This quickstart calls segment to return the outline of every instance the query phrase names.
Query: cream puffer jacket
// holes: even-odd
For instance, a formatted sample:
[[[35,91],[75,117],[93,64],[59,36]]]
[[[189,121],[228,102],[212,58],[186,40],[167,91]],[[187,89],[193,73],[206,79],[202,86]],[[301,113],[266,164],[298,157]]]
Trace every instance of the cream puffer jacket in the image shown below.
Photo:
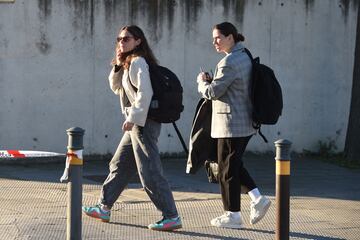
[[[150,104],[153,94],[150,78],[149,71],[149,67],[144,58],[140,57],[136,57],[132,59],[129,69],[125,70],[122,69],[116,73],[114,68],[110,71],[109,80],[110,88],[115,94],[120,96],[121,109],[126,118],[126,121],[133,123],[139,126],[144,126],[146,121],[149,108]]]

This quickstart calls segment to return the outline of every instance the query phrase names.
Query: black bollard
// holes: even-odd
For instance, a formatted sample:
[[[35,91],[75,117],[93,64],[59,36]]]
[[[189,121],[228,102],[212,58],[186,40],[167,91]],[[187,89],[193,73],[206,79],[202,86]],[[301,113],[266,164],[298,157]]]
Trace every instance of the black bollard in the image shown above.
[[[64,173],[60,180],[62,182],[67,182],[67,227],[66,240],[80,240],[82,235],[82,214],[81,210],[82,204],[82,175],[83,159],[82,155],[83,147],[83,137],[85,130],[77,127],[67,129],[68,139],[67,154],[66,165]]]
[[[276,164],[276,223],[275,240],[289,240],[289,231],[290,209],[290,152],[291,142],[287,140],[282,139],[275,142],[276,152],[276,158],[275,156]]]

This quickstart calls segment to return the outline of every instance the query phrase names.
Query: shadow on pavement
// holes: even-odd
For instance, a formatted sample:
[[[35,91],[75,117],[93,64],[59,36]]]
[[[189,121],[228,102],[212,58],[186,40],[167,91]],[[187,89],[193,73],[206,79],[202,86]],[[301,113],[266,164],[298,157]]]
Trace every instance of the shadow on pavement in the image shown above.
[[[360,170],[356,170],[348,169],[327,163],[303,157],[294,157],[291,161],[290,192],[292,197],[301,196],[317,197],[350,200],[360,200],[360,184],[353,184],[359,181],[360,177]],[[186,159],[162,159],[164,172],[173,190],[187,192],[192,192],[217,193],[219,188],[218,184],[208,183],[204,168],[200,169],[196,175],[189,175],[185,173],[186,163]],[[39,181],[59,183],[65,166],[65,162],[59,163],[44,163],[29,165],[17,164],[5,165],[0,162],[0,178],[12,179],[30,181]],[[272,156],[256,155],[245,155],[244,160],[245,165],[255,180],[262,193],[272,196],[275,196],[275,161]],[[108,173],[108,161],[87,162],[84,158],[83,176],[84,184],[99,185],[104,181]],[[132,183],[140,183],[138,177],[130,182]]]
[[[177,230],[170,233],[173,234],[188,236],[214,239],[218,239],[231,240],[239,239],[241,238],[228,237],[212,234],[199,233],[199,232],[184,231],[184,227],[183,229]],[[311,234],[294,232],[290,232],[289,235],[290,237],[315,240],[313,239],[320,240],[345,240],[344,238],[330,237]],[[240,229],[237,230],[239,231],[246,231],[253,232],[261,234],[265,234],[274,235],[275,238],[275,231],[264,230],[260,229],[244,228]],[[145,226],[136,224],[123,223],[118,223],[112,222],[107,224],[126,226],[127,227],[132,227],[144,229],[149,229]],[[241,239],[245,240],[245,237]]]

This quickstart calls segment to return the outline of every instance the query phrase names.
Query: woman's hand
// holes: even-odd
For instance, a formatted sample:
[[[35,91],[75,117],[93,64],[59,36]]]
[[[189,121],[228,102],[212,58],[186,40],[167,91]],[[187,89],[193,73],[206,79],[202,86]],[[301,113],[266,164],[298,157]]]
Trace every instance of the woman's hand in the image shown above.
[[[205,81],[205,78],[206,76],[204,72],[200,72],[197,77],[197,82]]]
[[[116,52],[116,65],[120,66],[121,64],[120,59],[120,55],[121,53],[119,47],[117,47]]]
[[[200,72],[197,77],[197,82],[204,81],[209,81],[209,83],[212,79],[209,73],[205,72]]]
[[[122,129],[124,131],[131,131],[134,125],[135,124],[127,121],[126,120],[123,124]]]

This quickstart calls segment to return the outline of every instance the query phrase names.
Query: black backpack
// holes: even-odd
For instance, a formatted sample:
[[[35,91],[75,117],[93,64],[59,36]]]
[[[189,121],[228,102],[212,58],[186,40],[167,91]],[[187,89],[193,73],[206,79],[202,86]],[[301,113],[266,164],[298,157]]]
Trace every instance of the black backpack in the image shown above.
[[[151,101],[147,117],[155,121],[162,123],[173,123],[180,118],[180,115],[184,108],[182,104],[182,97],[183,89],[179,80],[173,72],[167,68],[159,65],[149,65],[149,71],[151,83],[153,91],[153,95]],[[129,82],[136,92],[137,88],[131,84],[131,80]]]
[[[165,67],[157,65],[152,65],[154,66],[149,66],[150,77],[153,90],[153,96],[150,105],[148,114],[148,118],[161,123],[170,123],[174,122],[180,118],[180,114],[184,109],[182,102],[183,89],[180,82],[178,78],[172,71]]]
[[[277,80],[273,71],[270,67],[260,63],[260,57],[253,58],[249,50],[245,48],[245,51],[251,59],[252,63],[251,91],[250,96],[253,106],[252,119],[253,117],[253,126],[255,129],[259,129],[259,133],[266,143],[268,142],[265,136],[262,134],[260,129],[262,124],[271,125],[276,124],[279,118],[282,113],[283,105],[282,91],[280,85]]]
[[[161,123],[172,123],[186,154],[188,154],[188,150],[186,146],[185,142],[175,122],[175,121],[179,119],[181,112],[185,109],[182,103],[183,95],[183,89],[180,82],[178,78],[172,71],[165,67],[158,65],[149,65],[150,78],[153,90],[153,94],[148,113],[148,118]]]
[[[153,95],[151,101],[147,117],[155,121],[162,123],[172,123],[173,126],[186,153],[188,152],[185,142],[175,122],[175,121],[179,119],[181,113],[184,109],[182,102],[183,89],[180,82],[178,78],[172,71],[165,67],[158,65],[149,65],[149,69],[150,79],[153,91]],[[131,84],[131,80],[129,82],[136,92],[137,88]]]

